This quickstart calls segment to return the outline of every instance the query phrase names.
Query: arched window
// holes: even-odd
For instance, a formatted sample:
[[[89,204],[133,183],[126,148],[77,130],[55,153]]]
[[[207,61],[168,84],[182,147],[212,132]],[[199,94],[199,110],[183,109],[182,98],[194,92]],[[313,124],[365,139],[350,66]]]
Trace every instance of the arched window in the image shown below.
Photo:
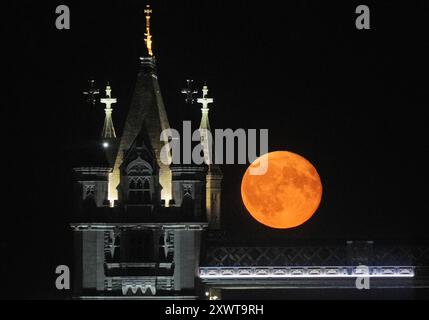
[[[136,177],[129,177],[129,202],[132,204],[145,204],[150,203],[151,199],[151,190],[149,181],[150,177],[144,177],[138,176]]]
[[[147,204],[151,203],[152,197],[152,177],[153,171],[151,166],[148,162],[144,160],[140,156],[133,161],[129,163],[126,169],[127,174],[129,183],[128,186],[128,200],[130,204]]]

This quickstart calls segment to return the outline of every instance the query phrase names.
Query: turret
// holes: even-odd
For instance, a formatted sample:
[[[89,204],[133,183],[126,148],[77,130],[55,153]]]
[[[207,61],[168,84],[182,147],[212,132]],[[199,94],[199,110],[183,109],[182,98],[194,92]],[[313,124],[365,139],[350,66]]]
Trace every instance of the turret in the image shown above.
[[[205,84],[202,89],[203,97],[196,99],[198,103],[202,104],[201,112],[202,112],[200,127],[201,142],[204,149],[204,156],[205,162],[208,166],[206,178],[206,217],[209,224],[209,228],[214,229],[220,229],[221,201],[221,185],[223,177],[222,172],[219,165],[214,163],[214,158],[213,151],[214,153],[213,142],[208,139],[212,136],[210,127],[209,116],[209,105],[214,102],[214,98],[208,98],[208,88]]]

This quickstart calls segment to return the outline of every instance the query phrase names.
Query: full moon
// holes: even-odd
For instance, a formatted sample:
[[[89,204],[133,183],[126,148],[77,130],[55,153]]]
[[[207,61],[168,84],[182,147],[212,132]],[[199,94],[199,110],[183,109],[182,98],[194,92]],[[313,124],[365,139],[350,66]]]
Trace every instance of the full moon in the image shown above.
[[[284,229],[298,226],[310,219],[317,209],[320,203],[322,195],[322,186],[320,178],[315,168],[308,160],[297,154],[286,151],[276,151],[265,154],[254,161],[248,168],[243,177],[241,187],[241,193],[244,205],[254,219],[263,224],[273,228]],[[263,163],[268,164],[267,171],[263,174],[259,175],[251,174],[252,168],[256,169]]]

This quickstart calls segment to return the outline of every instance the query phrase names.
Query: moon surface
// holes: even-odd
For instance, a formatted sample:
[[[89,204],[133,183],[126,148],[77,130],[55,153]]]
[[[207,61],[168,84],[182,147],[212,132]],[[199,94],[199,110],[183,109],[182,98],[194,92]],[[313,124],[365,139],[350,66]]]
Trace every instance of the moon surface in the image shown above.
[[[266,154],[258,158],[248,167],[242,179],[241,190],[242,199],[245,206],[254,219],[265,225],[273,228],[284,229],[298,226],[310,219],[317,209],[321,201],[322,193],[322,185],[319,175],[314,167],[308,160],[297,154],[286,151],[274,151]],[[267,170],[264,174],[258,175],[252,174],[251,169],[259,167],[265,160],[268,165]]]

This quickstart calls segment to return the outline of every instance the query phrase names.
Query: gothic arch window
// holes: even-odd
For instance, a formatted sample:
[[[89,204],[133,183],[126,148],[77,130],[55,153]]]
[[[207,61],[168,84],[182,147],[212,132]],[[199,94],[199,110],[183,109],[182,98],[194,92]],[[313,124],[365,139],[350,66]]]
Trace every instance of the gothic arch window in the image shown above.
[[[140,157],[129,163],[126,169],[127,175],[136,176],[150,176],[154,173],[153,172],[151,165]]]
[[[150,204],[152,201],[152,172],[153,174],[152,168],[149,163],[139,157],[133,161],[127,166],[128,184],[128,197],[129,203],[134,204]]]
[[[151,203],[152,198],[151,185],[151,177],[142,177],[139,176],[135,177],[129,177],[129,202],[133,204],[147,204]]]

